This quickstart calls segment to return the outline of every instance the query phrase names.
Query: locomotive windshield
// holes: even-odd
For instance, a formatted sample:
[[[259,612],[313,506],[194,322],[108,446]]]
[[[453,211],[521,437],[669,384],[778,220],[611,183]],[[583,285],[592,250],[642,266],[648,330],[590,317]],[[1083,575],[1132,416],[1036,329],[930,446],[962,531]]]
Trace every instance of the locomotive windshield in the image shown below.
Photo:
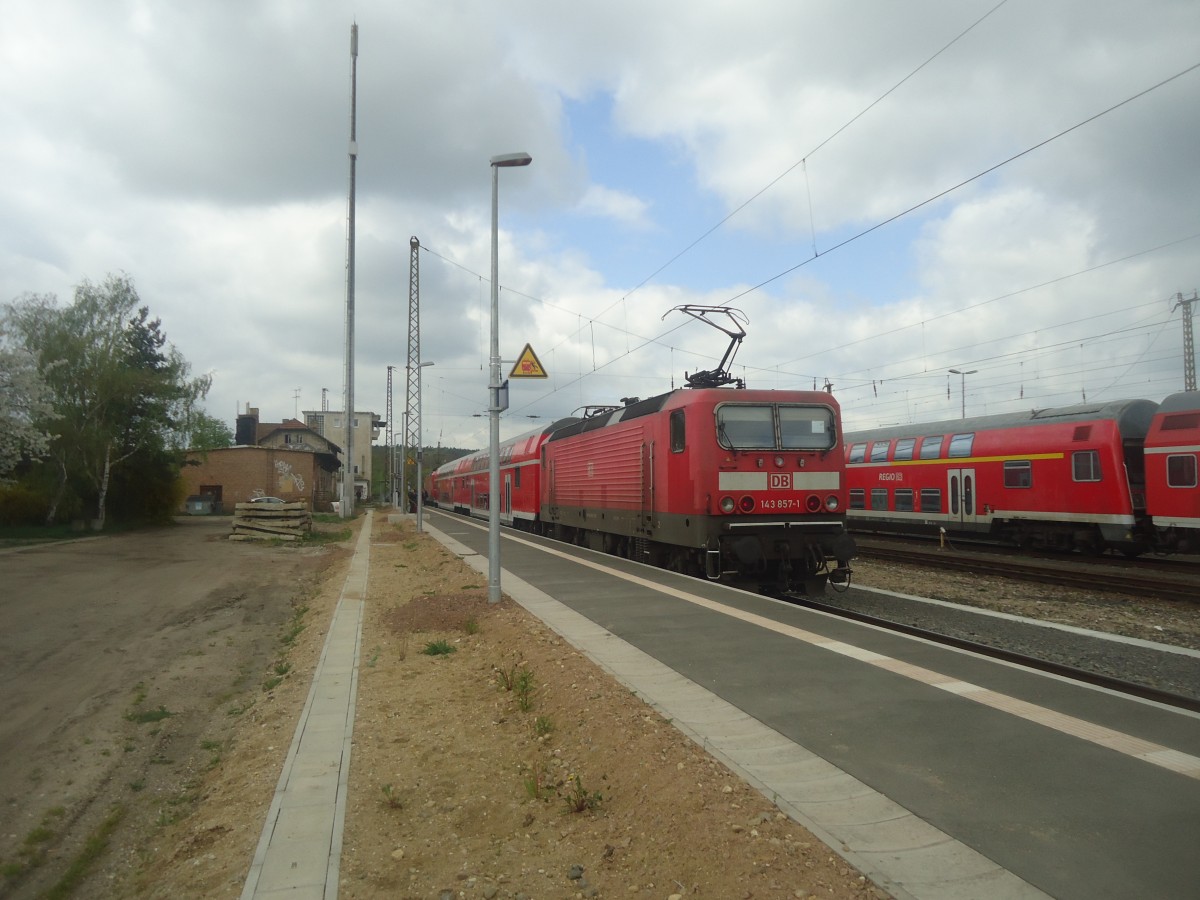
[[[828,450],[834,446],[835,435],[832,409],[825,407],[737,404],[722,404],[716,411],[718,440],[721,446],[731,449],[762,450]]]

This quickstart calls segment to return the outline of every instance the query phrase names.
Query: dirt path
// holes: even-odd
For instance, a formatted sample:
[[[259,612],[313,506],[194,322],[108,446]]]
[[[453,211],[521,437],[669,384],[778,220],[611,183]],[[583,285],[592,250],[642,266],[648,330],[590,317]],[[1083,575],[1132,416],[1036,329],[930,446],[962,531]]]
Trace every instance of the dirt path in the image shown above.
[[[0,800],[3,804],[0,855],[4,878],[0,895],[38,897],[67,876],[73,862],[85,859],[89,839],[104,836],[111,851],[101,855],[77,896],[100,896],[140,867],[146,838],[191,811],[203,771],[220,760],[236,727],[237,709],[260,698],[262,673],[278,653],[281,631],[331,555],[329,550],[281,552],[276,548],[230,543],[228,520],[192,519],[173,527],[0,554],[0,679],[5,711],[0,720]]]

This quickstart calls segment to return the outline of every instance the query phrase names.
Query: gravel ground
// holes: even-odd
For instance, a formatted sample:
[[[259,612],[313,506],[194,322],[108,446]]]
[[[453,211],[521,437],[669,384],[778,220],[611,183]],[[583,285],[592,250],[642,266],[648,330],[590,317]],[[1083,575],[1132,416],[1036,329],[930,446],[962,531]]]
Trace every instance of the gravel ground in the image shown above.
[[[1034,622],[1017,622],[929,603],[916,596],[905,597],[860,590],[827,594],[826,603],[1089,671],[1200,699],[1200,606],[1117,594],[1085,592],[1030,583],[929,570],[898,564],[856,560],[853,585],[925,597],[1061,625],[1154,643],[1150,647],[1103,637],[1078,634]]]

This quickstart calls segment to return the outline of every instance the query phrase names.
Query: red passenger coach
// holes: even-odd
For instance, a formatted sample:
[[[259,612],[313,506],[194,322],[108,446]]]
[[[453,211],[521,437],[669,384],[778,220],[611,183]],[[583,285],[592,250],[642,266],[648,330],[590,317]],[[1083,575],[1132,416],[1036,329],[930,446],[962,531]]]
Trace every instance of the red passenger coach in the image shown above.
[[[1156,534],[1160,549],[1184,552],[1200,552],[1200,487],[1198,483],[1198,458],[1200,454],[1200,392],[1192,391],[1173,394],[1165,399],[1155,415],[1145,442],[1145,464],[1147,505]]]
[[[555,430],[543,444],[541,528],[553,537],[689,574],[738,583],[751,583],[779,591],[822,592],[827,579],[846,583],[855,545],[845,530],[846,489],[843,480],[839,406],[829,393],[689,387],[630,404]]]
[[[1146,497],[1143,446],[1158,404],[1148,400],[1130,400],[857,432],[846,437],[850,521],[856,528],[985,536],[1023,546],[1096,551],[1112,548],[1133,555],[1149,548],[1152,538],[1145,526]]]
[[[499,447],[500,467],[500,520],[502,524],[535,530],[541,495],[540,462],[541,448],[550,433],[559,428],[579,421],[574,418],[566,418],[544,427],[502,442]],[[450,462],[438,468],[430,477],[430,495],[437,506],[481,518],[488,518],[491,495],[489,488],[489,451],[484,450]]]

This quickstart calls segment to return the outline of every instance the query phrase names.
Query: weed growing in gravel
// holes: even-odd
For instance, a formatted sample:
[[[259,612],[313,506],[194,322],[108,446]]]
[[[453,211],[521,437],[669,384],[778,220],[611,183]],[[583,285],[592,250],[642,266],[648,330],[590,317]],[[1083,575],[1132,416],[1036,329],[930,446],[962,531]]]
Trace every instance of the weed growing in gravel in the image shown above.
[[[399,809],[403,807],[403,802],[391,783],[382,786],[381,790],[384,796],[384,802],[390,809]]]
[[[475,635],[481,630],[478,622],[475,618],[470,618],[463,623],[463,631],[469,635]]]
[[[370,667],[374,667],[378,660],[380,653],[380,648],[377,644],[372,650],[372,654],[366,662],[366,666]]]
[[[517,698],[519,709],[524,712],[528,712],[532,706],[532,694],[535,682],[532,671],[525,666],[517,673],[513,691]]]
[[[535,762],[530,769],[530,774],[523,779],[527,795],[534,800],[543,800],[547,785],[547,774],[542,762]]]
[[[450,644],[445,640],[427,642],[424,648],[421,652],[426,655],[433,656],[447,655],[456,651],[457,648]]]
[[[540,738],[548,736],[554,729],[554,725],[551,719],[545,716],[538,716],[534,722],[534,733],[536,737]]]
[[[263,683],[262,688],[264,692],[268,692],[272,690],[282,682],[283,678],[278,676],[273,676],[266,679]]]
[[[564,801],[569,813],[578,813],[599,809],[603,799],[601,793],[597,791],[589,792],[582,785],[581,777],[577,774],[570,777],[569,782],[571,786],[563,796]]]

